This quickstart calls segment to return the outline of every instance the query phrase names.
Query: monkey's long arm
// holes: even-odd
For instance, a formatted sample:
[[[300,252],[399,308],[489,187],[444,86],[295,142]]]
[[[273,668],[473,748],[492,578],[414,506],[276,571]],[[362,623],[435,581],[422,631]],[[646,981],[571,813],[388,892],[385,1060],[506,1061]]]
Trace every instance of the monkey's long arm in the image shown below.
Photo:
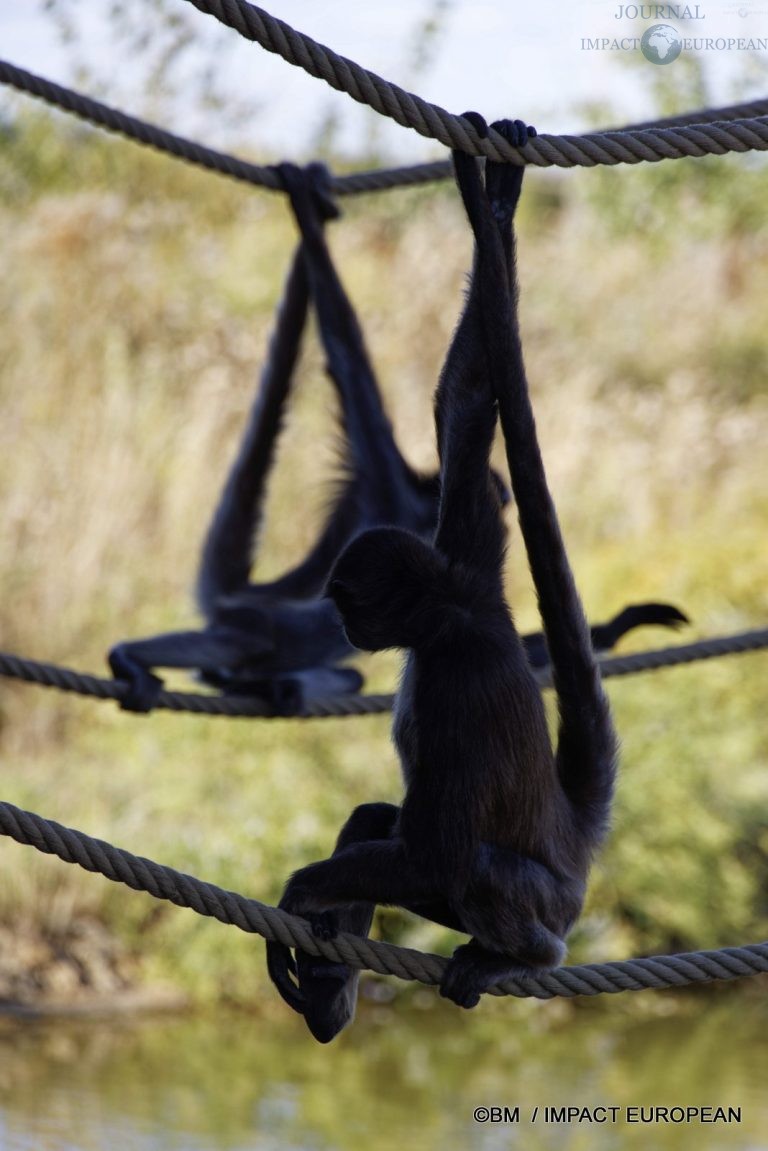
[[[575,805],[591,813],[596,839],[601,828],[600,812],[607,812],[613,781],[616,740],[591,641],[590,632],[571,569],[543,465],[527,383],[518,324],[514,234],[511,229],[522,182],[522,170],[491,162],[486,165],[486,200],[478,199],[478,205],[492,205],[499,230],[510,229],[510,239],[507,249],[512,287],[508,323],[486,334],[498,354],[492,378],[496,389],[514,495],[549,651],[560,714],[558,765],[563,785]],[[493,316],[493,302],[485,283],[486,315]]]
[[[197,599],[201,611],[208,620],[215,618],[218,599],[240,591],[248,585],[257,533],[261,519],[267,478],[273,463],[276,442],[281,428],[307,315],[308,303],[308,285],[304,260],[300,245],[293,258],[260,384],[247,427],[215,511],[203,546],[197,581]]]
[[[287,163],[278,168],[302,236],[302,245],[311,299],[317,316],[319,333],[326,357],[326,368],[338,394],[340,418],[344,436],[344,469],[331,512],[315,545],[301,563],[262,589],[277,597],[304,598],[322,593],[327,574],[343,547],[355,533],[381,523],[397,523],[423,534],[432,534],[436,517],[438,486],[436,477],[422,478],[410,467],[398,449],[381,397],[358,319],[334,265],[325,239],[324,224],[339,213],[329,194],[329,175],[322,165],[311,165],[305,170]]]
[[[207,534],[198,571],[197,596],[200,609],[211,626],[198,632],[169,633],[154,637],[119,643],[110,650],[108,658],[114,677],[128,681],[130,689],[122,704],[125,709],[142,712],[151,711],[163,683],[148,670],[155,667],[180,667],[204,671],[236,666],[248,658],[263,658],[275,649],[270,618],[263,610],[249,618],[249,627],[214,626],[224,597],[247,589],[255,537],[260,522],[266,478],[270,469],[304,329],[308,304],[308,288],[304,263],[299,246],[292,261],[260,385],[247,428]]]
[[[301,248],[293,263],[261,385],[242,444],[229,475],[204,546],[198,579],[198,600],[209,625],[199,636],[199,659],[195,659],[195,633],[185,633],[183,645],[177,634],[117,645],[109,655],[113,672],[133,685],[123,705],[132,710],[150,710],[161,683],[148,669],[162,665],[200,668],[206,681],[229,692],[271,697],[270,680],[282,676],[279,694],[295,711],[301,696],[359,690],[362,680],[358,672],[333,666],[352,653],[337,617],[321,597],[331,565],[352,535],[370,525],[391,521],[424,535],[433,533],[437,507],[437,478],[422,479],[408,467],[398,450],[383,409],[356,318],[335,272],[323,239],[323,223],[336,211],[323,197],[319,174],[286,167],[301,205],[301,224],[314,245],[311,257]],[[340,394],[343,422],[348,435],[346,473],[338,484],[333,506],[317,541],[302,563],[269,583],[249,583],[256,532],[260,523],[266,478],[272,463],[306,315],[310,286],[318,313],[330,370]],[[212,646],[221,657],[217,667],[209,666]],[[228,655],[220,626],[232,641]],[[206,632],[216,628],[215,645]],[[294,676],[296,691],[291,693],[289,677]]]
[[[484,574],[501,591],[501,572],[505,535],[500,515],[500,499],[488,463],[497,417],[496,406],[490,382],[490,364],[478,314],[479,304],[478,284],[485,271],[480,262],[480,253],[476,251],[470,293],[442,369],[435,400],[436,431],[441,467],[441,497],[435,547],[451,560],[465,563]]]
[[[351,461],[350,469],[358,480],[359,516],[363,526],[401,522],[403,504],[408,501],[416,476],[399,451],[385,410],[359,322],[330,255],[322,224],[330,213],[323,184],[328,181],[328,172],[320,165],[310,165],[305,171],[290,164],[282,164],[280,170],[302,238],[310,289],[318,320],[320,337],[325,351],[327,370],[338,393],[342,423],[346,433]]]

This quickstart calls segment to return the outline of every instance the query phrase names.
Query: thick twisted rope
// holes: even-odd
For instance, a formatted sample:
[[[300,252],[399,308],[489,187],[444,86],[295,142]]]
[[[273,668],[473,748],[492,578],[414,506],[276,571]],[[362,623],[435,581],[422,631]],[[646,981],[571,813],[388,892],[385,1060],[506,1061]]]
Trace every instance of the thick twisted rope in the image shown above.
[[[99,677],[58,665],[26,659],[10,653],[0,652],[0,676],[94,698],[121,701],[127,690],[125,683],[112,679]],[[162,690],[156,705],[157,709],[201,715],[235,718],[278,718],[267,703],[257,698],[182,692]],[[337,696],[315,701],[305,709],[299,718],[325,718],[384,713],[392,707],[393,695],[362,695]]]
[[[4,61],[0,59],[0,82],[36,98],[101,128],[190,163],[249,184],[281,192],[283,188],[273,167],[257,165],[229,154],[220,152],[170,132]],[[451,172],[451,165],[445,161],[408,167],[358,173],[332,178],[334,193],[341,195],[411,185],[447,178]]]
[[[635,122],[615,128],[604,130],[626,132],[646,129],[661,129],[713,122],[735,121],[768,116],[768,97],[746,102],[741,102],[729,105],[690,111],[672,116]]]
[[[741,654],[768,648],[768,629],[759,629],[722,637],[715,637],[679,646],[599,659],[602,678],[611,678],[686,664],[731,654]],[[121,701],[128,689],[125,683],[80,672],[58,665],[36,661],[0,651],[0,676],[96,698]],[[237,718],[278,718],[264,701],[245,697],[231,697],[163,690],[155,707],[169,711]],[[394,698],[393,694],[349,694],[314,701],[296,718],[326,718],[380,714],[391,710]],[[534,674],[541,687],[552,686],[549,668],[535,670]]]
[[[677,117],[631,125],[624,129],[581,136],[540,136],[526,145],[521,154],[494,132],[491,136],[501,143],[497,150],[514,162],[563,167],[658,161],[667,158],[768,148],[768,99],[704,110]],[[1,60],[0,81],[102,128],[188,162],[250,184],[277,191],[282,189],[273,167],[260,166],[181,137]],[[412,166],[378,170],[334,177],[332,182],[335,193],[341,195],[419,184],[449,178],[452,173],[450,162],[441,161]],[[480,140],[471,122],[438,109],[447,122],[461,124],[461,133],[455,138],[444,133],[436,137],[473,153],[489,153],[486,140]],[[725,128],[725,122],[738,121]]]
[[[358,967],[434,985],[439,983],[447,961],[442,957],[342,933],[331,943],[316,938],[307,922],[284,912],[141,857],[7,803],[0,803],[0,833],[24,844],[117,882],[251,933]],[[768,942],[739,947],[563,968],[537,978],[511,979],[489,990],[491,994],[546,999],[558,996],[595,995],[736,979],[768,971]]]
[[[487,137],[481,137],[471,121],[426,101],[349,60],[245,0],[185,0],[200,11],[210,15],[266,49],[389,118],[451,148],[517,164],[560,167],[606,165],[743,151],[768,149],[768,118],[743,119],[726,128],[720,123],[655,129],[640,128],[627,131],[569,136],[539,136],[518,151],[492,128]]]

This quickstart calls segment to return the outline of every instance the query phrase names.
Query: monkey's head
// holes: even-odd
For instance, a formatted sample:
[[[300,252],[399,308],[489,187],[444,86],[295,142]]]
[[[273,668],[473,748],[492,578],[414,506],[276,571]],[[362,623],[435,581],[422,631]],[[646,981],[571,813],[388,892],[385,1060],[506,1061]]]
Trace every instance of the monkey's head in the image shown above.
[[[377,528],[363,532],[352,541],[338,558],[329,578],[326,592],[334,601],[340,613],[347,637],[352,645],[362,650],[374,651],[397,647],[410,648],[427,641],[434,629],[433,611],[448,566],[440,554],[414,534],[397,528]]]

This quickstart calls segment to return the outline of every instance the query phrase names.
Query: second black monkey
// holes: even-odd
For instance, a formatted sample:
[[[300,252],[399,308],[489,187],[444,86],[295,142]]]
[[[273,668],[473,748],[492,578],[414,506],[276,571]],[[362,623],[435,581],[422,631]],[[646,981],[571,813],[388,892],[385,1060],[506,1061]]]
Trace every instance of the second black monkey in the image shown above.
[[[379,525],[397,525],[431,540],[437,521],[439,476],[419,474],[402,458],[384,408],[358,321],[333,264],[324,236],[324,223],[338,213],[328,193],[328,173],[318,164],[305,169],[286,164],[279,168],[302,238],[289,274],[267,360],[246,431],[206,535],[197,580],[197,600],[206,622],[201,630],[169,633],[115,644],[109,656],[113,674],[130,685],[122,707],[145,712],[152,708],[163,685],[152,669],[170,667],[196,669],[202,680],[226,693],[263,698],[276,713],[295,714],[315,698],[359,690],[363,679],[357,670],[342,665],[354,653],[343,632],[336,608],[322,593],[330,568],[344,546],[360,531]],[[337,390],[345,448],[342,471],[321,534],[303,562],[272,582],[255,583],[250,580],[269,473],[288,401],[310,298],[315,309],[329,374]],[[642,624],[677,626],[687,618],[672,605],[647,603],[630,606],[606,623],[592,627],[592,640],[596,650],[610,649],[626,631]],[[544,667],[549,659],[543,634],[522,637],[532,666]]]

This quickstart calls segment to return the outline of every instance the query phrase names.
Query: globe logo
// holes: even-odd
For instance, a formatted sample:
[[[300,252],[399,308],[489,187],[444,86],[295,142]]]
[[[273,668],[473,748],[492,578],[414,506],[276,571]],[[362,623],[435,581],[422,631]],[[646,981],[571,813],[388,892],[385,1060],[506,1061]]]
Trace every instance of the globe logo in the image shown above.
[[[646,29],[641,39],[641,50],[645,58],[650,62],[657,65],[666,65],[675,61],[680,55],[682,48],[682,39],[675,28],[667,24],[656,24]]]

